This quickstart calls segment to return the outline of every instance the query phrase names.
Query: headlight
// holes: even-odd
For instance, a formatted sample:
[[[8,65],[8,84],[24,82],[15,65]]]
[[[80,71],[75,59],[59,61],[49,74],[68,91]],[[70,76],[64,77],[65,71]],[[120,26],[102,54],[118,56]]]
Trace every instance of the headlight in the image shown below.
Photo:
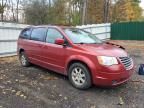
[[[117,57],[113,57],[101,56],[97,56],[98,60],[101,65],[105,65],[108,66],[118,64],[118,62],[116,58]]]

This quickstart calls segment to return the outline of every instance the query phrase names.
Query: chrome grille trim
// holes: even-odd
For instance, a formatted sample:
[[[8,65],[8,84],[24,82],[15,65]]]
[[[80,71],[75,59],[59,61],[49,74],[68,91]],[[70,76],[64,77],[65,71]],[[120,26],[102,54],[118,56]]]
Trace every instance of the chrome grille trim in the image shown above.
[[[128,70],[132,69],[133,65],[133,61],[132,58],[128,57],[119,57],[120,62],[125,66],[126,70]]]

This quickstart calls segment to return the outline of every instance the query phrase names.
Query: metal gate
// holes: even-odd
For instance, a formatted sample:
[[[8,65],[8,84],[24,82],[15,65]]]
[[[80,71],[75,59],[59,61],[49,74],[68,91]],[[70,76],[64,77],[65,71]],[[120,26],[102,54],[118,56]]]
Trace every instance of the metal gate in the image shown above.
[[[14,23],[8,23],[0,22],[0,57],[1,57],[9,55],[14,55],[16,54],[17,46],[17,41],[19,34],[21,31],[21,30],[27,26],[29,25],[18,24]]]
[[[144,22],[124,22],[122,23],[115,23],[111,24],[111,39],[114,40],[144,40]]]

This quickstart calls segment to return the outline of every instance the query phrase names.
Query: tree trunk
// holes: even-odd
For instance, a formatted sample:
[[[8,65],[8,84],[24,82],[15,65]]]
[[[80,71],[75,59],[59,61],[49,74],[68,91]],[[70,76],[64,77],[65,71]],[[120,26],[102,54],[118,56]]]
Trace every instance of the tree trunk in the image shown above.
[[[17,0],[17,9],[16,10],[17,16],[16,19],[17,17],[17,22],[19,22],[19,2],[21,1]]]
[[[108,19],[109,15],[109,10],[110,0],[104,0],[104,17],[103,22],[106,23],[108,22],[109,18]]]
[[[83,8],[82,21],[83,26],[85,23],[86,11],[86,5],[87,1],[85,0],[83,2]]]
[[[13,0],[11,0],[11,6],[12,10],[11,8],[13,19],[13,21],[16,21],[14,10],[14,7]]]
[[[3,16],[4,11],[3,7],[4,9],[3,4],[4,6],[3,0],[2,1],[2,5],[1,3],[2,8],[1,19],[2,23],[3,21]]]

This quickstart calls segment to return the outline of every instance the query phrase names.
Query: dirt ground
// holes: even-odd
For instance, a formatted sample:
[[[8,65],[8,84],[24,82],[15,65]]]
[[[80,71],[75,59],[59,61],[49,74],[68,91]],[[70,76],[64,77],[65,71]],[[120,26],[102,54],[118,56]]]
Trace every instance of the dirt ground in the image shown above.
[[[144,108],[144,76],[140,76],[137,72],[139,64],[144,63],[144,41],[139,42],[137,41],[111,41],[120,45],[123,45],[133,58],[137,67],[135,72],[129,82],[123,85],[113,88],[102,88],[94,86],[93,87],[89,89],[84,91],[73,88],[70,84],[66,76],[61,75],[34,65],[30,67],[26,68],[20,66],[20,64],[17,59],[17,57],[14,57],[0,58],[0,108]]]

